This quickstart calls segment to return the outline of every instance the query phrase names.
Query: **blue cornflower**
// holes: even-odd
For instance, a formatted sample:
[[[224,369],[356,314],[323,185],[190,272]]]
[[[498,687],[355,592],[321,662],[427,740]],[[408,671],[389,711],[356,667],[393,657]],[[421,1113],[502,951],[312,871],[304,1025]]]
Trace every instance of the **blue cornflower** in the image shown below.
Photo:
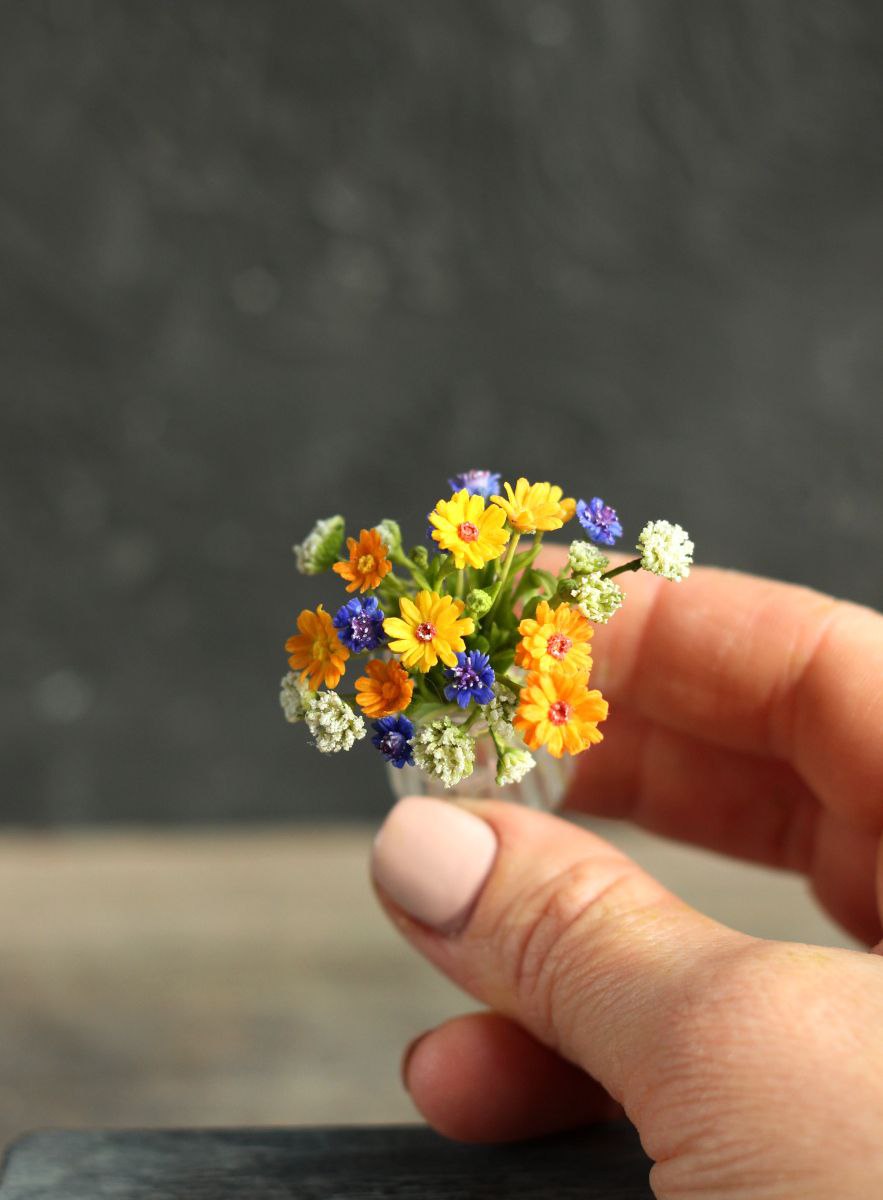
[[[401,714],[382,718],[371,725],[377,734],[371,739],[373,744],[393,766],[400,769],[407,765],[413,765],[413,754],[411,740],[414,734],[414,728],[409,719]]]
[[[616,539],[622,536],[622,526],[614,509],[604,503],[600,497],[595,497],[589,502],[579,499],[576,510],[577,518],[593,542],[610,546],[614,545]]]
[[[383,630],[384,612],[379,606],[376,598],[372,596],[366,599],[354,598],[339,608],[333,619],[333,624],[337,630],[341,642],[354,653],[373,649],[386,642],[387,638]]]
[[[471,494],[479,495],[486,499],[500,492],[500,474],[484,470],[471,470],[460,474],[448,480],[451,490],[455,492],[465,489]]]
[[[491,702],[494,696],[492,687],[495,677],[488,655],[476,650],[457,653],[457,666],[445,669],[445,676],[452,681],[443,691],[447,700],[465,708],[473,700],[481,706]]]

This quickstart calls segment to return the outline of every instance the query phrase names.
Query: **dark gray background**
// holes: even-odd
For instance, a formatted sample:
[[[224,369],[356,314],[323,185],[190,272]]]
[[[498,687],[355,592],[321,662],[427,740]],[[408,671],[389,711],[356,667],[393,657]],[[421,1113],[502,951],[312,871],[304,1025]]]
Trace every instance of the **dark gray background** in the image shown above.
[[[276,707],[283,643],[301,606],[338,595],[296,575],[289,549],[318,515],[344,510],[354,525],[406,513],[415,537],[450,472],[478,465],[555,480],[577,495],[602,494],[619,508],[630,540],[649,516],[681,521],[695,537],[698,558],[793,579],[879,606],[883,597],[881,513],[881,175],[883,8],[876,0],[676,0],[250,3],[5,2],[0,4],[0,432],[2,819],[40,823],[377,815],[388,803],[383,771],[368,747],[338,761],[318,757]]]

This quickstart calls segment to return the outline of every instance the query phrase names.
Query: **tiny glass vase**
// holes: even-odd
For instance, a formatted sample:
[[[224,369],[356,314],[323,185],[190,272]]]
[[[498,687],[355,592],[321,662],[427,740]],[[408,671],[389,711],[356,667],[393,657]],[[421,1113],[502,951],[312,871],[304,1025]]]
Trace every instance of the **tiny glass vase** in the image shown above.
[[[414,766],[399,768],[387,765],[391,788],[396,799],[408,796],[428,796],[454,800],[460,798],[493,798],[523,804],[531,808],[552,812],[558,809],[563,802],[573,771],[573,760],[570,755],[557,759],[542,749],[534,753],[536,765],[518,782],[501,787],[496,784],[497,754],[490,737],[478,737],[475,746],[475,766],[472,774],[452,788],[446,788],[442,782]]]

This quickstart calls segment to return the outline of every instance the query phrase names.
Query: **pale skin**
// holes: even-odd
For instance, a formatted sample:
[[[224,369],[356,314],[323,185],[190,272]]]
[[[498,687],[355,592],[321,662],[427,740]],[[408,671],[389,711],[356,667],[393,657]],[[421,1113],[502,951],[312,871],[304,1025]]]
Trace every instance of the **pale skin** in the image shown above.
[[[381,894],[381,901],[406,939],[488,1010],[449,1021],[411,1045],[402,1070],[414,1103],[430,1124],[451,1137],[475,1141],[516,1139],[627,1114],[654,1164],[649,1181],[658,1200],[831,1200],[883,1194],[883,616],[807,589],[701,567],[679,586],[641,573],[620,579],[628,597],[623,610],[593,636],[593,682],[611,702],[604,743],[582,754],[568,807],[624,820],[726,854],[806,874],[818,902],[869,950],[853,951],[757,939],[726,928],[684,904],[611,845],[559,818],[488,800],[466,804],[495,830],[500,850],[466,926],[454,936],[436,933],[411,919]]]

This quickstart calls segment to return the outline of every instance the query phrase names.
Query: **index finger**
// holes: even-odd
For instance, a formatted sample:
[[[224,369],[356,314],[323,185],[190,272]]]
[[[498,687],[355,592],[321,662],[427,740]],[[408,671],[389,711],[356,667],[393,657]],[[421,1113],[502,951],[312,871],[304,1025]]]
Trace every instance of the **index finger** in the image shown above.
[[[607,626],[597,627],[593,641],[593,683],[610,699],[612,721],[617,704],[664,726],[737,751],[770,756],[790,763],[823,804],[873,829],[883,828],[883,617],[872,610],[798,586],[713,568],[697,568],[679,585],[642,572],[620,577],[628,601]]]

